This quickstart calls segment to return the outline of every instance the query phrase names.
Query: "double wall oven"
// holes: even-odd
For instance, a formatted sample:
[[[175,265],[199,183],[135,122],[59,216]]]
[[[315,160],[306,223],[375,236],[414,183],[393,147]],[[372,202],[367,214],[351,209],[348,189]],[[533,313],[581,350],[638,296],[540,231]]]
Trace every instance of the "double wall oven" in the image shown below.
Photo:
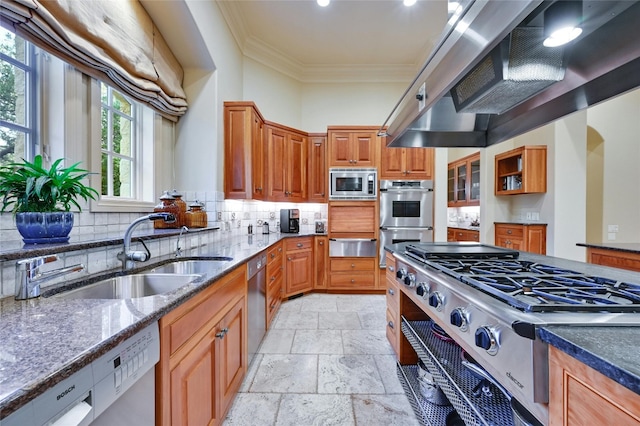
[[[429,180],[380,180],[380,267],[385,267],[384,245],[408,242],[433,242],[433,182]]]

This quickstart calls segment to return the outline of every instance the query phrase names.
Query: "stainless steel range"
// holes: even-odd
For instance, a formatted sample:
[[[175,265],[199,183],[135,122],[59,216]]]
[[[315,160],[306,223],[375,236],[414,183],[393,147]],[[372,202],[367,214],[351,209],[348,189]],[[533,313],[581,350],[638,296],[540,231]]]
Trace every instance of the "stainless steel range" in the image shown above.
[[[396,256],[396,279],[402,286],[411,288],[427,314],[436,323],[506,390],[508,394],[543,424],[548,424],[548,361],[546,344],[536,337],[536,327],[553,324],[598,325],[640,325],[640,284],[592,275],[556,265],[563,263],[557,259],[528,255],[498,247],[472,243],[416,243],[405,245],[404,251]]]

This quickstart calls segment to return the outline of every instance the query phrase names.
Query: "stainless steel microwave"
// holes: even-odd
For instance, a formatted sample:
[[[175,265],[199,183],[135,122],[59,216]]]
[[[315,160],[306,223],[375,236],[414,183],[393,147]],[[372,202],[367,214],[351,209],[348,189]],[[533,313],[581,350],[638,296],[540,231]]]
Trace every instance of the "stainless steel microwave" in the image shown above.
[[[330,200],[351,199],[370,199],[375,200],[377,197],[377,169],[373,168],[329,168],[329,174]]]

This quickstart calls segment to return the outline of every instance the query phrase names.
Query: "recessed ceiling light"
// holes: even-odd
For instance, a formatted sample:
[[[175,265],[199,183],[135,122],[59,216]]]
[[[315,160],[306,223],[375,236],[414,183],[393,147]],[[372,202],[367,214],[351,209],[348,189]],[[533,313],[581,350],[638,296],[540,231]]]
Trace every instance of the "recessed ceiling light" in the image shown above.
[[[546,38],[543,43],[545,47],[556,47],[567,43],[578,37],[582,32],[580,25],[582,18],[582,1],[558,1],[545,10],[544,15],[544,33]]]
[[[317,4],[322,7],[325,7],[329,5],[330,1],[331,0],[317,0]]]
[[[417,0],[403,0],[403,4],[406,6],[411,6],[415,4]]]

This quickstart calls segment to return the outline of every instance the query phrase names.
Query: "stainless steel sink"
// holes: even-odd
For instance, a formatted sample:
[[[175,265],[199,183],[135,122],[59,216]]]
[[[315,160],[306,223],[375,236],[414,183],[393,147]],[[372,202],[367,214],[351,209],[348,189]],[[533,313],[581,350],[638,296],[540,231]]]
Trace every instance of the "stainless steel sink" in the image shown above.
[[[57,294],[53,297],[59,298],[72,299],[124,299],[137,298],[156,295],[170,292],[196,280],[202,276],[194,274],[160,273],[146,273],[114,277],[74,290]]]
[[[175,261],[152,269],[147,273],[185,274],[202,274],[210,272],[219,267],[224,262],[234,260],[230,257],[218,257],[204,260],[189,260]]]

